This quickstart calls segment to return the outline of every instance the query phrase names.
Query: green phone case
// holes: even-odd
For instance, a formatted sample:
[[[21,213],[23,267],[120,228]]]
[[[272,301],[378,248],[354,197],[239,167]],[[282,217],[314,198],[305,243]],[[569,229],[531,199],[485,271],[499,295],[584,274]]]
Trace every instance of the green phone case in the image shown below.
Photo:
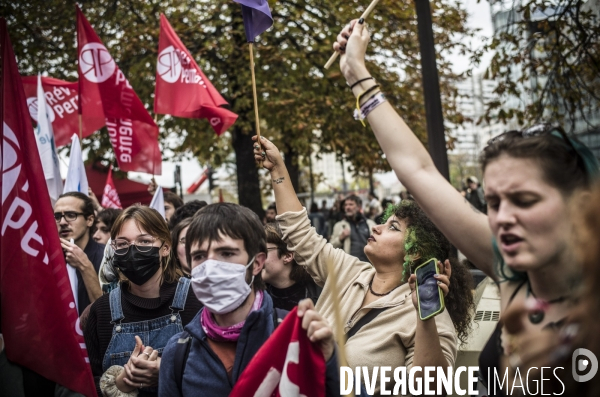
[[[440,300],[440,309],[433,313],[432,313],[425,317],[422,316],[421,311],[421,307],[420,298],[418,292],[418,276],[415,282],[417,298],[418,300],[418,304],[419,318],[422,320],[426,320],[437,315],[441,313],[445,310],[445,304],[443,292],[439,286],[438,287],[439,294]],[[436,274],[439,274],[438,264],[438,259],[432,258],[416,268],[415,271],[416,276],[418,269],[419,269],[427,265],[432,261],[434,261],[434,263]]]

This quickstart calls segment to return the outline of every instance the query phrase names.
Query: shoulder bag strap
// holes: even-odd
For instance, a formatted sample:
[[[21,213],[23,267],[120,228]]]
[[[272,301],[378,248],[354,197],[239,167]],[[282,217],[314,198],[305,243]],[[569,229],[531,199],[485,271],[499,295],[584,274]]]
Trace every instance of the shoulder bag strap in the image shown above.
[[[178,339],[175,351],[174,358],[174,370],[175,380],[179,389],[180,395],[183,395],[182,388],[183,374],[188,358],[190,350],[191,344],[191,335],[187,331],[183,331],[182,335]]]
[[[353,336],[365,325],[372,321],[376,317],[381,313],[389,307],[382,307],[384,308],[371,309],[368,313],[355,323],[353,327],[346,333],[346,340],[350,339]]]

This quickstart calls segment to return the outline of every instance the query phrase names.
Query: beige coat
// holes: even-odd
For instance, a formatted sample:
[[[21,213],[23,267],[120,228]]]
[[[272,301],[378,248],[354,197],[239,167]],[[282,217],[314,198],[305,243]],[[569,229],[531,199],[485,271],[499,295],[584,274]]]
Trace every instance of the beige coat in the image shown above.
[[[369,263],[363,262],[326,242],[311,226],[305,209],[300,212],[289,212],[276,216],[289,249],[295,252],[294,256],[297,263],[305,267],[317,284],[324,288],[315,308],[335,327],[333,299],[331,293],[331,285],[332,279],[328,277],[327,264],[330,260],[334,265],[341,296],[340,303],[344,332],[348,332],[355,323],[372,308],[389,307],[367,324],[346,343],[347,364],[351,367],[367,366],[371,375],[373,366],[389,366],[393,369],[400,366],[406,366],[408,372],[412,366],[415,342],[417,312],[412,302],[409,285],[405,284],[361,309],[370,282],[374,276],[375,270]],[[442,350],[449,366],[453,366],[457,355],[457,336],[448,311],[444,312],[435,317]],[[392,379],[388,391],[394,387],[393,374]]]

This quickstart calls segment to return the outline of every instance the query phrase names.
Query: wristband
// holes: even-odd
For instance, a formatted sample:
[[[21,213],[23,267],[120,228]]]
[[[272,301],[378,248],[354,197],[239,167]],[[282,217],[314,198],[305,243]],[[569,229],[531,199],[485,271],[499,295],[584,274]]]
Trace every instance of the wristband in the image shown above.
[[[359,84],[363,82],[371,79],[373,80],[375,79],[371,76],[364,78],[357,81],[351,85],[347,83],[349,86],[351,90]]]
[[[367,117],[370,112],[380,105],[386,101],[385,95],[381,92],[379,92],[375,94],[359,108],[361,109],[354,109],[354,116],[355,120],[360,120],[364,124],[363,120]]]
[[[378,84],[375,84],[357,96],[356,105],[356,111],[360,112],[361,111],[360,100],[363,96],[371,92],[380,87]],[[363,120],[364,119],[359,119],[363,125],[363,127],[366,127],[366,125]]]

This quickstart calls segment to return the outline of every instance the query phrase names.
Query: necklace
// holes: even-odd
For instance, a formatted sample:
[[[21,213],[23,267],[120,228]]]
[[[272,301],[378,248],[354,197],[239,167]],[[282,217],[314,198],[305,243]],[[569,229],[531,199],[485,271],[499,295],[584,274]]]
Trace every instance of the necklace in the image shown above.
[[[369,284],[369,291],[374,295],[380,297],[385,296],[389,294],[394,290],[397,289],[400,285],[397,286],[393,288],[389,291],[385,293],[380,294],[375,292],[374,291],[372,288],[373,279],[372,279]]]
[[[537,324],[541,323],[544,319],[545,315],[544,311],[538,310],[529,314],[529,319],[532,324]],[[560,296],[557,298],[550,300],[544,302],[549,305],[551,304],[560,303],[567,300],[570,297],[569,296]],[[531,288],[529,281],[526,283],[528,284],[527,295],[532,294],[530,295],[537,299],[537,298]]]

